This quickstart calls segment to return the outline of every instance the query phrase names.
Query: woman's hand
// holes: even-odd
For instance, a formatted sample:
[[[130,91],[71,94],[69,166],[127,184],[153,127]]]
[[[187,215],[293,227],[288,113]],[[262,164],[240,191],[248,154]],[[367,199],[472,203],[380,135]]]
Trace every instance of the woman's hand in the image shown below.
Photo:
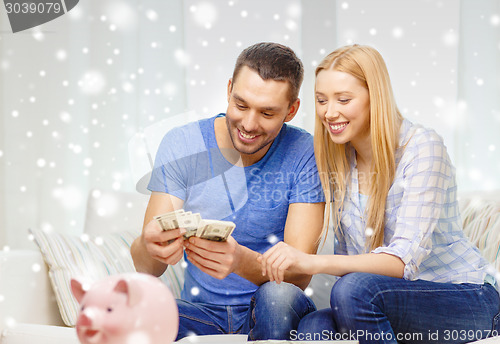
[[[276,281],[278,284],[284,281],[286,271],[301,274],[307,274],[306,268],[310,259],[311,255],[305,253],[283,242],[279,242],[258,258],[262,267],[262,276],[268,275],[270,281]]]

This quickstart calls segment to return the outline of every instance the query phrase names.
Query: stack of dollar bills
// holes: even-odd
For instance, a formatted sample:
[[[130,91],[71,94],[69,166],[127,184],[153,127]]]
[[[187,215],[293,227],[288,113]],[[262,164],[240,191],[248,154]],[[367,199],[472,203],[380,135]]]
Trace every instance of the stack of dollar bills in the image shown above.
[[[236,225],[232,222],[228,221],[210,220],[202,219],[200,213],[192,213],[191,211],[185,212],[182,208],[174,211],[170,212],[154,217],[159,223],[162,229],[166,231],[178,228],[185,228],[187,232],[183,235],[186,239],[192,236],[194,236],[213,241],[226,241],[233,231]]]

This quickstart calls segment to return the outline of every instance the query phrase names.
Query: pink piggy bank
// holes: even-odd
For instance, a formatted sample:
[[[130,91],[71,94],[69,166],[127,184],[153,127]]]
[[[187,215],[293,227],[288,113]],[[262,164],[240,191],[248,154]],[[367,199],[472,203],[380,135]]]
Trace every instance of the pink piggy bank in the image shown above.
[[[81,307],[77,320],[76,329],[79,340],[82,344],[130,344],[134,343],[157,344],[170,344],[176,339],[179,323],[178,309],[174,298],[167,286],[158,279],[150,275],[139,273],[115,274],[88,287],[75,279],[70,280],[72,292]]]

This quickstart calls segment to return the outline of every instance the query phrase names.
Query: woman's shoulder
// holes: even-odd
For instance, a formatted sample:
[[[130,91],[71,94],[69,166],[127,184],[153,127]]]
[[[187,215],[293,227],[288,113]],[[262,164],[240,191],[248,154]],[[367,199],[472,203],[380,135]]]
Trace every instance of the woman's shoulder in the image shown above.
[[[431,157],[449,162],[448,152],[443,139],[434,129],[426,127],[420,124],[415,124],[405,119],[401,127],[400,134],[400,144],[397,153],[397,160],[410,162],[420,158],[427,158]]]
[[[400,146],[417,146],[424,143],[429,142],[440,143],[444,145],[443,138],[432,128],[426,127],[421,124],[414,123],[407,119],[404,119],[401,126],[400,133]]]

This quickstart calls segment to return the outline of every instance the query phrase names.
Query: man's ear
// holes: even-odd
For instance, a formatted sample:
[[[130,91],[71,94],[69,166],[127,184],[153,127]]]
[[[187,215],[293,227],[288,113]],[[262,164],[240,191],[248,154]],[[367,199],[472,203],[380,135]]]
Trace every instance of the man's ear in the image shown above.
[[[285,122],[288,122],[292,120],[295,116],[296,115],[300,105],[300,99],[298,98],[292,103],[293,104],[289,107],[287,116],[285,118]]]
[[[227,93],[227,97],[228,103],[229,103],[232,90],[232,78],[230,78],[228,82]]]

